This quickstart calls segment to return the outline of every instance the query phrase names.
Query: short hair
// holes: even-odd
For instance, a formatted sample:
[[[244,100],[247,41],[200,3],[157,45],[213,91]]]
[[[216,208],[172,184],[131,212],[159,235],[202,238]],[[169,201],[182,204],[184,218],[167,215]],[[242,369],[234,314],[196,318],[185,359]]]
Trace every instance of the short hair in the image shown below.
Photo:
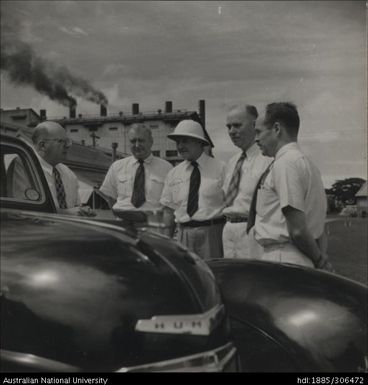
[[[258,112],[256,107],[252,105],[246,105],[245,108],[248,114],[255,118],[256,120],[258,117]]]
[[[258,118],[258,112],[256,107],[252,105],[244,104],[246,105],[240,104],[236,105],[234,105],[229,108],[228,113],[230,113],[233,111],[239,111],[244,112],[255,120]]]
[[[150,128],[148,128],[145,124],[141,123],[134,123],[130,128],[128,132],[128,133],[134,130],[143,131],[147,134],[150,139],[153,140],[152,132]]]
[[[293,103],[287,102],[278,102],[266,105],[265,124],[273,125],[277,121],[281,123],[285,126],[287,133],[291,136],[296,137],[298,133],[299,129],[300,121],[298,112],[296,107]]]

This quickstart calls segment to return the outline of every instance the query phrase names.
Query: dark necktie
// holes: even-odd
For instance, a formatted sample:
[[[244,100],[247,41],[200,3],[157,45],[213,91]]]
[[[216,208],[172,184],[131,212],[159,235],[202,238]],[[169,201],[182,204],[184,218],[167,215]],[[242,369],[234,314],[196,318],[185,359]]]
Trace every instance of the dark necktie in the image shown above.
[[[137,169],[134,181],[133,191],[131,199],[131,203],[132,203],[134,207],[139,208],[146,201],[145,192],[145,177],[144,160],[140,159],[139,161],[138,159],[139,165]]]
[[[193,167],[192,174],[191,172],[189,191],[187,207],[187,213],[191,218],[198,209],[198,202],[199,198],[198,194],[201,181],[201,177],[200,172],[198,168],[198,163],[194,161],[191,162],[191,163]]]
[[[258,191],[261,186],[264,182],[267,176],[274,161],[273,160],[263,173],[257,183],[252,199],[249,212],[247,224],[247,230],[246,228],[247,234],[248,234],[251,228],[254,226],[256,217],[256,208]]]
[[[242,166],[246,157],[246,152],[243,152],[239,159],[238,160],[234,169],[232,177],[226,194],[225,201],[226,207],[231,206],[238,193],[241,176],[241,172]]]
[[[66,196],[65,191],[61,177],[59,172],[54,166],[53,171],[53,176],[54,174],[56,193],[58,202],[61,209],[66,209],[67,207],[66,200]]]

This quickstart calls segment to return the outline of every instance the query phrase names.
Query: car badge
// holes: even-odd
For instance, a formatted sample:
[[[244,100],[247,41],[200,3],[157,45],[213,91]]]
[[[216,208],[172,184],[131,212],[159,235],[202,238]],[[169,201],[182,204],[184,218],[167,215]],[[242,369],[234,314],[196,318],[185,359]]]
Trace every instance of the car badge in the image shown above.
[[[180,315],[164,315],[154,316],[150,319],[142,319],[137,321],[135,328],[136,331],[151,333],[180,334],[205,335],[210,335],[212,331],[219,323],[223,318],[225,311],[223,305],[217,305],[203,314]]]

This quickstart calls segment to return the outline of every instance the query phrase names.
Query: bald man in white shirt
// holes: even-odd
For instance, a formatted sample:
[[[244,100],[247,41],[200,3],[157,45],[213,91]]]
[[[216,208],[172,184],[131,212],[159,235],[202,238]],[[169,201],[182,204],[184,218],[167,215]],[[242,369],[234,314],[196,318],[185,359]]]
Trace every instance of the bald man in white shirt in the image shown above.
[[[68,150],[71,145],[71,140],[67,137],[65,129],[59,123],[51,121],[45,121],[38,124],[34,129],[32,136],[33,145],[40,162],[50,189],[58,213],[64,214],[86,216],[96,216],[95,212],[88,206],[81,206],[78,189],[78,179],[72,170],[62,163],[66,158]],[[27,199],[25,190],[29,183],[22,162],[16,158],[12,166],[13,176],[13,188],[14,196],[20,199]]]

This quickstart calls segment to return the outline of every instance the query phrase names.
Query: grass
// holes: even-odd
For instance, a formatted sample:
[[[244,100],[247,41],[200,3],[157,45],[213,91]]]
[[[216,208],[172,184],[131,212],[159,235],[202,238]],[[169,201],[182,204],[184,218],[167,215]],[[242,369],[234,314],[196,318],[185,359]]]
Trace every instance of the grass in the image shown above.
[[[327,227],[328,235],[328,253],[331,261],[336,271],[336,273],[367,285],[368,278],[367,263],[367,219],[359,218],[347,218],[341,217],[332,217],[328,219],[337,219],[328,223]]]

